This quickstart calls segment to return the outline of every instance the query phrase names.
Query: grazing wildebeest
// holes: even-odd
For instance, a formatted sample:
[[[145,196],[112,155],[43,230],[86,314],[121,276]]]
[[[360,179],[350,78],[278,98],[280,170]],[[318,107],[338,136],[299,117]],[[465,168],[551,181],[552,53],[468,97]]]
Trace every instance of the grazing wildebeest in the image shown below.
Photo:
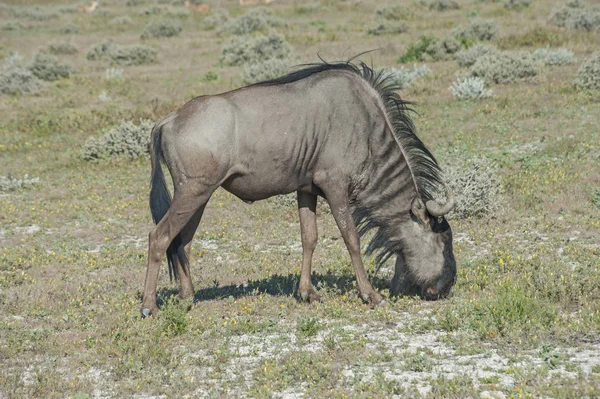
[[[303,255],[299,292],[301,299],[310,301],[319,299],[311,284],[311,265],[313,252],[317,243],[316,205],[318,195],[327,200],[350,255],[356,276],[359,294],[364,301],[376,305],[385,299],[370,285],[361,258],[359,236],[370,230],[376,230],[367,252],[379,251],[379,262],[397,255],[396,273],[392,282],[392,294],[396,294],[407,281],[413,287],[418,287],[423,298],[434,299],[447,295],[455,281],[456,267],[452,249],[452,232],[444,216],[453,208],[453,197],[448,191],[446,203],[440,204],[432,198],[437,189],[444,189],[437,161],[416,135],[407,104],[397,94],[398,87],[383,73],[374,71],[365,64],[331,63],[311,64],[282,77],[218,95],[197,97],[158,123],[152,131],[150,208],[156,226],[149,234],[148,265],[141,313],[146,316],[157,312],[156,293],[160,265],[166,251],[170,272],[181,280],[180,298],[194,293],[188,262],[191,242],[209,198],[218,187],[222,187],[247,203],[297,191]],[[166,164],[174,182],[174,195],[171,202],[160,163],[162,158]]]

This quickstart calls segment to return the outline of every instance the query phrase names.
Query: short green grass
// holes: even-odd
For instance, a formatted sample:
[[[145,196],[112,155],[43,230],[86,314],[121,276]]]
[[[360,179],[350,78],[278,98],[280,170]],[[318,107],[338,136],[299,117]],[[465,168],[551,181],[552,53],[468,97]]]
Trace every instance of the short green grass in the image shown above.
[[[0,7],[1,21],[12,21],[10,30],[2,30],[1,63],[17,50],[28,61],[50,41],[67,41],[80,51],[56,56],[75,70],[72,77],[45,83],[39,96],[0,96],[0,175],[39,177],[40,182],[16,191],[0,193],[0,394],[11,398],[46,397],[271,397],[283,392],[311,397],[476,397],[483,391],[500,391],[508,397],[600,397],[600,275],[599,138],[600,92],[575,90],[571,84],[580,63],[543,69],[537,77],[518,84],[493,86],[495,97],[477,102],[455,102],[448,90],[459,68],[454,60],[427,63],[433,72],[402,93],[420,113],[414,117],[420,136],[444,164],[456,157],[486,156],[497,164],[505,191],[505,210],[494,216],[452,221],[459,272],[453,295],[444,301],[426,302],[410,297],[391,299],[385,308],[370,309],[359,300],[347,252],[327,208],[319,204],[319,245],[316,250],[313,281],[324,302],[307,305],[295,300],[301,257],[297,209],[282,199],[272,199],[248,206],[221,189],[212,197],[193,245],[191,269],[196,288],[195,303],[176,300],[177,287],[163,269],[159,286],[160,314],[149,320],[140,319],[139,312],[146,260],[147,233],[153,227],[147,206],[149,162],[146,158],[85,161],[80,153],[87,140],[120,125],[122,120],[159,119],[196,95],[217,93],[239,87],[244,67],[221,67],[219,58],[224,39],[202,28],[203,15],[179,13],[184,7],[151,1],[138,6],[102,1],[98,11],[90,15],[58,11],[70,2],[46,0],[39,10],[32,0],[6,2],[19,8]],[[362,58],[378,66],[398,66],[397,60],[421,35],[442,39],[475,16],[496,21],[501,29],[491,43],[504,50],[533,50],[547,45],[568,48],[581,61],[597,48],[597,34],[568,31],[547,25],[547,17],[562,1],[535,2],[519,12],[506,11],[501,3],[457,1],[461,8],[440,13],[415,4],[407,4],[408,33],[368,35],[376,18],[375,3],[325,0],[302,4],[288,0],[279,0],[268,7],[287,24],[276,28],[290,43],[299,62],[314,62],[318,53],[330,60],[347,58],[366,49],[381,49]],[[157,17],[157,5],[183,26],[180,36],[143,41],[157,51],[157,64],[121,66],[125,80],[106,79],[106,70],[115,67],[110,60],[86,61],[88,48],[110,39],[121,45],[138,45],[145,26]],[[376,273],[371,259],[365,259],[375,286],[386,295],[391,264]],[[225,7],[234,18],[244,12],[232,1],[210,3],[213,8]],[[115,28],[110,21],[127,15],[132,22]],[[78,26],[78,32],[65,33],[65,26]]]

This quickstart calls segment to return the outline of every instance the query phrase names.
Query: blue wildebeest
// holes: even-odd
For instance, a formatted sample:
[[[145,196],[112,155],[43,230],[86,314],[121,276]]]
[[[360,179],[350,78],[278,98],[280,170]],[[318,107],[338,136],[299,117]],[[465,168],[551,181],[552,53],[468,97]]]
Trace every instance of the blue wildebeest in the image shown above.
[[[445,204],[437,203],[433,197],[436,190],[444,189],[440,169],[434,157],[417,136],[408,112],[408,104],[399,97],[396,86],[382,72],[375,72],[365,64],[322,63],[307,66],[285,76],[218,95],[197,97],[158,123],[152,131],[151,150],[152,175],[151,179],[150,208],[156,226],[149,234],[148,265],[141,313],[146,316],[157,312],[156,293],[160,265],[166,251],[170,271],[181,281],[180,297],[184,298],[194,293],[188,261],[192,239],[210,196],[220,186],[248,203],[276,195],[297,192],[303,254],[299,293],[302,299],[310,301],[320,299],[311,284],[311,261],[317,241],[316,207],[318,195],[327,200],[350,255],[356,276],[359,295],[364,301],[376,305],[385,299],[370,284],[361,258],[359,236],[371,230],[375,231],[367,252],[378,251],[381,263],[391,256],[397,256],[395,275],[391,287],[392,294],[398,293],[407,282],[425,298],[434,299],[448,295],[455,279],[456,267],[452,249],[452,232],[444,216],[453,208],[453,197],[448,191]],[[171,201],[160,163],[163,159],[173,179],[174,194]]]

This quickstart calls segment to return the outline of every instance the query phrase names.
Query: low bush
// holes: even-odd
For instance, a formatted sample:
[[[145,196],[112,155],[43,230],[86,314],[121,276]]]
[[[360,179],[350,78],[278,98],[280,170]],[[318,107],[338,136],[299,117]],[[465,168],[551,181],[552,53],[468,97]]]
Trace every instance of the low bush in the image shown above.
[[[490,54],[496,54],[499,50],[495,46],[487,44],[480,43],[473,46],[467,49],[464,49],[456,53],[456,58],[459,66],[464,67],[469,67],[473,65],[478,59],[485,55]]]
[[[453,0],[421,0],[421,4],[427,7],[431,10],[438,11],[443,11],[450,10],[459,9],[459,6],[457,2]]]
[[[498,172],[498,167],[494,162],[486,158],[476,158],[457,162],[452,165],[445,167],[446,180],[455,197],[455,206],[448,216],[449,219],[465,219],[471,217],[491,216],[495,214],[504,207],[504,201],[502,197],[504,190]]]
[[[549,19],[550,23],[560,27],[564,27],[570,30],[574,30],[591,31],[600,29],[600,9],[585,9],[581,3],[577,2],[571,2],[566,5],[556,9],[552,13]]]
[[[392,34],[398,34],[402,33],[407,32],[409,28],[407,23],[403,21],[397,20],[379,19],[373,27],[368,30],[368,33],[373,35]]]
[[[273,59],[269,59],[264,61],[246,64],[245,71],[242,75],[242,80],[244,84],[251,84],[279,77],[287,73],[290,67],[290,61],[287,59],[279,59],[275,58]]]
[[[140,37],[144,40],[155,38],[165,38],[177,36],[181,33],[183,29],[181,23],[177,21],[169,19],[160,19],[152,21],[145,27],[143,32]]]
[[[251,36],[234,36],[223,48],[220,60],[223,64],[233,66],[247,64],[259,63],[271,59],[285,59],[289,57],[291,53],[291,48],[283,36],[276,33],[272,33],[266,36],[251,37]]]
[[[150,134],[153,126],[153,122],[149,120],[140,120],[138,126],[131,121],[123,121],[119,126],[96,138],[91,138],[87,140],[81,152],[82,158],[89,161],[94,160],[101,160],[116,157],[120,157],[133,159],[142,156],[148,155],[150,146]]]
[[[471,68],[471,75],[482,78],[488,83],[498,83],[503,84],[515,82],[519,80],[532,77],[538,74],[538,66],[530,53],[523,53],[513,54],[502,52],[485,55],[479,58]]]
[[[399,69],[393,68],[384,68],[380,71],[396,85],[401,89],[404,89],[410,86],[417,78],[428,75],[431,71],[431,69],[425,65],[421,66],[414,65],[412,70],[402,67]]]
[[[80,33],[80,27],[77,25],[73,23],[67,23],[59,29],[59,33],[66,34],[76,34]]]
[[[502,2],[505,8],[509,10],[521,10],[530,6],[531,4],[531,0],[503,0]]]
[[[60,41],[49,43],[48,48],[49,53],[56,55],[70,55],[78,53],[78,49],[72,43],[68,42]]]
[[[600,89],[600,51],[596,51],[598,52],[593,53],[589,58],[585,60],[577,72],[576,78],[574,82],[575,87],[579,89]]]
[[[242,35],[246,35],[253,32],[265,30],[271,28],[285,25],[283,21],[275,16],[272,10],[260,7],[252,9],[239,17],[228,21],[222,24],[216,31],[221,35],[227,34]]]
[[[533,51],[533,58],[544,63],[544,64],[549,66],[560,65],[567,65],[576,62],[576,59],[571,51],[563,48],[555,49],[541,48]]]
[[[0,70],[0,93],[7,95],[21,95],[34,94],[38,93],[41,87],[41,82],[29,69],[22,65],[22,61],[21,57],[13,54]]]
[[[111,20],[110,23],[111,25],[119,27],[124,26],[131,25],[133,22],[132,18],[126,15],[122,16],[119,16]]]
[[[113,63],[123,65],[139,65],[150,64],[156,62],[157,56],[157,51],[150,47],[141,45],[120,45],[107,41],[106,42],[95,45],[89,50],[86,56],[88,60],[96,61],[106,59],[110,60]]]
[[[376,18],[380,19],[396,21],[409,18],[413,15],[410,9],[403,5],[394,5],[392,6],[381,6],[377,7],[376,12]]]
[[[597,187],[592,194],[592,203],[596,208],[600,209],[600,187]]]
[[[493,21],[475,19],[467,27],[460,27],[454,30],[452,36],[467,47],[473,42],[482,41],[488,41],[494,38],[498,32],[499,29],[497,23]]]
[[[60,17],[58,13],[53,10],[47,8],[37,7],[14,7],[13,10],[13,15],[17,18],[22,18],[27,19],[33,21],[44,21],[52,19],[56,19]]]
[[[436,39],[430,36],[422,36],[414,43],[410,44],[405,52],[398,60],[399,63],[416,62],[420,62],[433,60],[433,61],[442,59],[446,56],[441,50],[440,42]]]
[[[227,10],[218,10],[209,15],[203,19],[202,24],[205,30],[212,30],[225,25],[230,18],[229,14]]]
[[[16,20],[11,20],[13,21],[7,21],[0,24],[0,29],[3,31],[17,31],[22,30],[26,28],[21,22]]]
[[[10,175],[6,176],[0,176],[0,191],[4,192],[8,192],[15,191],[22,189],[29,188],[41,180],[38,178],[29,178],[29,174],[25,174],[22,178],[16,178]]]
[[[44,53],[39,53],[35,55],[32,63],[29,68],[33,75],[42,80],[49,81],[53,81],[64,78],[69,78],[73,73],[73,68],[69,65],[60,63],[57,57]]]
[[[107,68],[105,72],[105,79],[108,81],[124,81],[123,70],[120,68]]]
[[[478,77],[467,77],[463,79],[455,81],[450,88],[452,95],[456,98],[462,100],[479,99],[486,98],[492,96],[493,92],[485,87],[485,82],[482,78]]]

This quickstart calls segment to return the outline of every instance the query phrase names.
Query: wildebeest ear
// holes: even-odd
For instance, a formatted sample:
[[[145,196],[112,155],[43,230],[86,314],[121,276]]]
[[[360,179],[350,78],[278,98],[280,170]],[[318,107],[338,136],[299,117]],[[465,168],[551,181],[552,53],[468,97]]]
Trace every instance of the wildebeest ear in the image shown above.
[[[421,198],[417,196],[413,200],[411,206],[411,211],[414,216],[423,224],[429,225],[429,216],[425,205]]]

